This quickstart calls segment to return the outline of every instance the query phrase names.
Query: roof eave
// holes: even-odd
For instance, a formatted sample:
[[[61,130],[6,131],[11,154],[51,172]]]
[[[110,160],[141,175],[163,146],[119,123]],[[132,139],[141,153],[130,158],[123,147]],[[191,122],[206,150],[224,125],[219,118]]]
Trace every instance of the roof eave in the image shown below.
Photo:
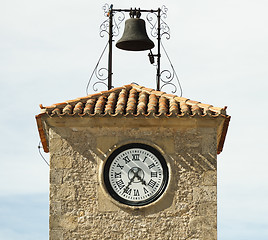
[[[42,116],[45,115],[46,115],[46,113],[42,113],[40,114],[35,116],[37,124],[39,134],[40,138],[44,151],[44,152],[48,153],[49,151],[49,149],[47,139],[44,128],[42,121]]]
[[[222,152],[223,148],[227,133],[229,124],[231,117],[232,116],[226,116],[225,118],[221,132],[221,136],[218,144],[217,150],[217,154],[220,154]]]

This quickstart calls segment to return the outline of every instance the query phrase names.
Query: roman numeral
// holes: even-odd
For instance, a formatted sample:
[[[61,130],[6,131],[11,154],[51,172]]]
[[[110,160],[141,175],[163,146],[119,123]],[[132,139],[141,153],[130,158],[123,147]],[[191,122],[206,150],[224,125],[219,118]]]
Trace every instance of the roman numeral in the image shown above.
[[[116,182],[116,183],[119,189],[121,190],[125,185],[123,181],[122,180],[122,179]]]
[[[157,177],[157,172],[151,172],[151,177]]]
[[[139,191],[138,189],[134,189],[134,196],[140,196]]]
[[[123,165],[122,167],[119,163],[115,166],[120,168],[123,169],[124,167]]]
[[[144,194],[147,194],[149,192],[144,186],[143,191],[144,189]]]
[[[155,185],[157,183],[155,181],[151,179],[148,184],[148,187],[149,185],[152,189]]]
[[[129,157],[127,156],[125,157],[123,157],[123,159],[125,162],[125,164],[129,163],[130,161]]]
[[[132,160],[135,161],[139,161],[139,155],[141,154],[132,154]]]
[[[123,192],[129,195],[131,195],[131,190],[133,189],[131,189],[127,186],[124,190]]]
[[[121,177],[121,172],[117,173],[116,171],[115,173],[115,178],[121,178],[122,176]]]
[[[143,161],[144,163],[147,158],[146,155]]]
[[[154,167],[156,165],[153,163],[149,165],[148,168],[150,169]]]

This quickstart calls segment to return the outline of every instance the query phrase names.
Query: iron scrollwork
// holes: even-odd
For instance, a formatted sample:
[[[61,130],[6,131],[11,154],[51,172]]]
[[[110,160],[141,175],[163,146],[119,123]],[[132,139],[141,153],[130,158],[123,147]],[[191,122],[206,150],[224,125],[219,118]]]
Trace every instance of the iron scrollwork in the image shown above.
[[[109,33],[109,19],[106,19],[100,26],[100,36],[103,37],[104,37],[104,33],[110,34]],[[110,15],[109,14],[110,8],[108,4],[106,3],[102,8],[104,12],[104,16],[106,17]]]
[[[160,42],[165,54],[169,64],[170,68],[170,70],[165,70],[161,71],[160,76],[160,81],[162,82],[162,86],[160,88],[161,91],[163,87],[169,86],[173,88],[173,89],[172,93],[176,93],[178,88],[176,87],[178,86],[180,90],[180,96],[182,96],[182,88],[180,82],[180,81],[173,65],[168,55],[166,50],[163,45],[162,42]],[[174,79],[175,77],[177,81],[177,85],[175,84],[174,83]]]
[[[105,52],[108,45],[108,43],[107,43],[93,71],[89,79],[86,89],[86,94],[88,94],[88,92],[89,86],[94,75],[96,75],[95,76],[97,80],[92,86],[92,87],[94,91],[98,91],[97,85],[103,85],[107,87],[108,87],[107,83],[106,82],[108,78],[108,69],[104,67],[100,68],[99,67],[100,62]]]
[[[112,47],[113,37],[119,35],[120,25],[125,19],[125,12],[129,12],[131,17],[140,17],[141,12],[148,12],[146,17],[148,24],[149,22],[150,33],[152,37],[157,39],[157,54],[153,54],[151,50],[148,56],[150,61],[156,68],[157,72],[156,76],[157,80],[157,90],[161,90],[166,87],[171,87],[174,94],[177,90],[177,84],[174,84],[174,77],[177,77],[178,85],[182,94],[182,89],[177,75],[175,70],[172,64],[162,43],[161,38],[165,36],[166,40],[170,39],[170,29],[165,20],[167,18],[167,14],[168,8],[163,5],[161,9],[155,10],[151,10],[129,9],[131,10],[123,9],[113,9],[113,5],[108,5],[107,3],[103,6],[104,16],[108,18],[100,25],[100,33],[99,33],[102,38],[107,34],[109,36],[109,40],[106,45],[91,76],[87,85],[87,89],[94,74],[97,80],[93,85],[93,90],[98,91],[98,85],[103,85],[109,89],[113,88],[112,87]],[[105,51],[108,45],[109,46],[108,61],[108,68],[103,67],[99,68],[99,64]],[[168,69],[160,70],[160,59],[161,57],[160,50],[163,49],[166,56],[168,65],[169,65]],[[154,61],[155,56],[157,58],[157,62]]]
[[[119,34],[120,24],[124,21],[125,17],[125,14],[122,12],[116,12],[112,11],[112,4],[110,7],[107,3],[103,6],[104,16],[109,17],[111,13],[112,15],[113,13],[113,24],[112,35],[114,36],[118,36]],[[100,26],[100,36],[103,37],[104,37],[104,33],[108,34],[109,36],[109,19],[106,19]]]
[[[150,32],[152,37],[156,37],[158,36],[157,25],[157,14],[154,12],[149,12],[146,17],[147,20],[150,25],[151,32]]]
[[[151,32],[151,36],[155,38],[159,37],[158,36],[158,17],[160,17],[160,39],[163,35],[167,35],[166,38],[166,39],[170,39],[170,29],[166,22],[163,20],[167,18],[167,13],[168,9],[164,4],[160,10],[160,16],[158,16],[156,12],[149,12],[146,17],[147,20],[150,25]]]
[[[117,36],[119,35],[120,25],[125,19],[125,14],[122,12],[114,12],[112,8],[114,6],[110,5],[110,6],[106,3],[102,8],[104,12],[104,16],[109,18],[107,18],[100,26],[100,30],[99,35],[103,38],[106,34],[110,37]],[[87,87],[87,93],[88,95],[88,90],[91,79],[95,76],[97,80],[96,80],[92,86],[92,87],[94,91],[98,91],[98,86],[103,85],[105,86],[103,87],[109,87],[107,81],[109,76],[109,72],[108,68],[104,67],[99,68],[100,61],[107,47],[109,42],[108,42],[105,47],[97,63],[89,80]],[[110,23],[110,16],[112,13],[112,33],[109,33]]]
[[[148,22],[149,22],[151,31],[151,36],[155,38],[159,41],[159,45],[158,54],[153,56],[157,56],[159,63],[160,61],[160,46],[161,46],[165,53],[170,65],[170,70],[167,69],[160,71],[158,64],[158,63],[152,64],[157,67],[158,74],[157,79],[159,88],[161,88],[157,90],[161,90],[167,86],[169,86],[173,88],[172,93],[176,93],[177,89],[176,85],[173,82],[173,80],[176,75],[174,68],[166,52],[162,43],[161,39],[165,34],[167,40],[170,39],[170,29],[166,22],[163,20],[167,18],[167,13],[168,9],[167,7],[163,5],[161,9],[159,9],[158,13],[154,12],[149,12],[146,17]]]
[[[104,68],[100,68],[98,71],[96,68],[95,73],[96,78],[100,81],[96,81],[93,85],[93,89],[94,91],[98,91],[97,85],[101,84],[106,86],[107,88],[108,86],[106,82],[105,82],[108,78],[108,69],[103,67]]]
[[[162,83],[162,85],[160,89],[161,90],[166,86],[168,85],[173,87],[175,89],[171,92],[174,93],[176,93],[177,89],[176,85],[171,81],[174,79],[175,74],[173,66],[171,66],[171,71],[169,70],[165,70],[161,71],[160,76],[160,80]]]

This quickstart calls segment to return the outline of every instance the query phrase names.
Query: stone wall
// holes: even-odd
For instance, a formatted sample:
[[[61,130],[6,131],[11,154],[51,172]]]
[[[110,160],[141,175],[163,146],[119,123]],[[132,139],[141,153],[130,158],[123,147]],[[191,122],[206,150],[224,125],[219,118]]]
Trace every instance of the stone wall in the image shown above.
[[[50,166],[50,240],[73,239],[71,240],[94,239],[171,239],[212,240],[217,239],[217,191],[216,160],[217,136],[216,129],[212,127],[180,128],[171,127],[110,127],[49,127]],[[128,208],[116,203],[108,196],[102,183],[101,167],[113,149],[130,142],[145,143],[157,147],[162,153],[168,163],[171,175],[169,184],[165,194],[158,202],[147,207],[137,208]]]

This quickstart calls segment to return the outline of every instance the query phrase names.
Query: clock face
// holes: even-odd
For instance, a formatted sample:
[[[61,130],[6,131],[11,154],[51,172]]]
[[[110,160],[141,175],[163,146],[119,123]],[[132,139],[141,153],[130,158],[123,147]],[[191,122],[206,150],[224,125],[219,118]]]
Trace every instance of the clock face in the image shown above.
[[[135,143],[136,144],[127,144],[115,150],[108,159],[104,167],[104,180],[107,190],[113,198],[122,203],[133,206],[142,206],[151,203],[161,196],[167,186],[168,178],[168,170],[166,162],[162,155],[154,148],[148,145]]]

